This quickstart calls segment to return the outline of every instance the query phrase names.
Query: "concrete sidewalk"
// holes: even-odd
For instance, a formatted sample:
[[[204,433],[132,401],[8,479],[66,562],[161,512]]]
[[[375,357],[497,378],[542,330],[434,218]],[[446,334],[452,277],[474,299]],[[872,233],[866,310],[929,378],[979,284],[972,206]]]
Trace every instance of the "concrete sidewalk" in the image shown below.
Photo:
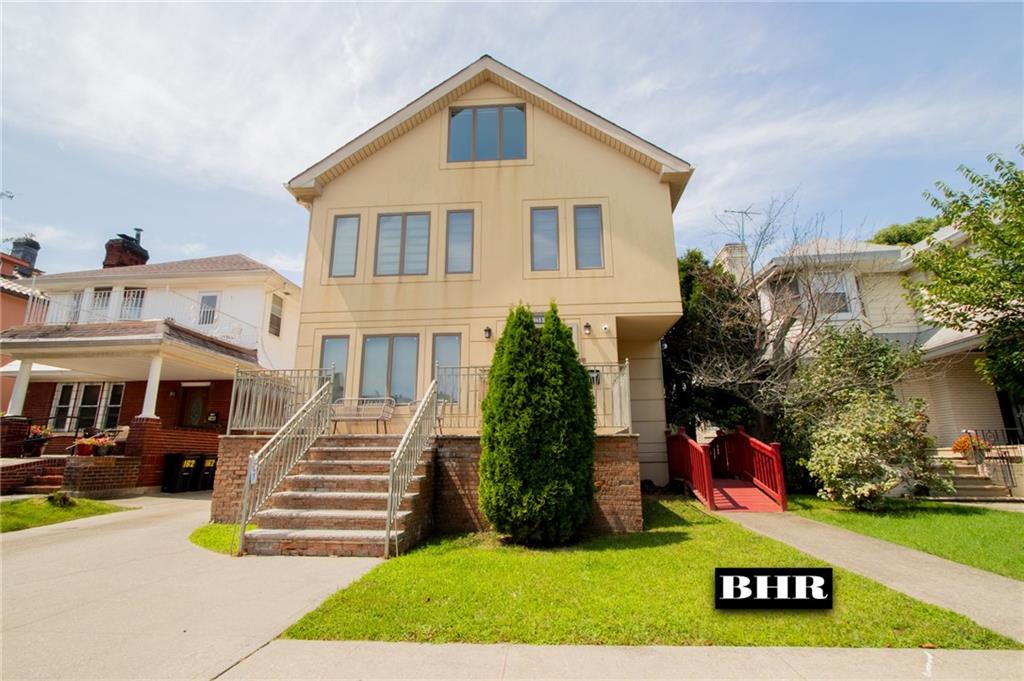
[[[730,512],[719,516],[737,523],[752,531],[787,544],[803,552],[876,581],[888,587],[923,601],[957,612],[994,631],[1024,642],[1024,582],[1005,577],[947,560],[919,551],[788,513],[746,513]]]
[[[1024,675],[1024,653],[1016,651],[978,651],[866,649],[696,647],[551,646],[389,643],[344,641],[340,642],[276,640],[246,659],[219,678],[226,679],[598,679],[635,680],[639,679],[796,680],[924,679],[985,681],[999,679],[1019,681]]]
[[[380,561],[369,558],[233,557],[213,553],[192,545],[187,538],[191,531],[209,520],[209,494],[163,495],[117,500],[117,504],[140,509],[4,534],[0,540],[2,552],[2,679],[95,679],[212,678],[268,642],[328,596],[366,572]]]

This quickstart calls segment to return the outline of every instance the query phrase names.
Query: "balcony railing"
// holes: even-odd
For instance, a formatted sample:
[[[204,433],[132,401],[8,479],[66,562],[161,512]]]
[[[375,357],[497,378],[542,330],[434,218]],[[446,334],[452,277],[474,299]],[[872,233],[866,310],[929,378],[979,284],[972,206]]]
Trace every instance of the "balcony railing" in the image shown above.
[[[102,290],[72,293],[30,297],[25,318],[25,325],[67,325],[129,321],[170,319],[177,324],[214,338],[250,349],[257,348],[261,330],[255,325],[206,305],[197,300],[168,288],[159,289],[125,288],[121,290]]]
[[[489,367],[483,366],[440,366],[436,368],[437,384],[438,414],[443,429],[477,431],[481,426],[482,420],[481,403],[486,395]],[[600,431],[631,432],[631,415],[629,369],[629,363],[627,359],[623,364],[585,364],[594,393],[595,401],[595,427]]]

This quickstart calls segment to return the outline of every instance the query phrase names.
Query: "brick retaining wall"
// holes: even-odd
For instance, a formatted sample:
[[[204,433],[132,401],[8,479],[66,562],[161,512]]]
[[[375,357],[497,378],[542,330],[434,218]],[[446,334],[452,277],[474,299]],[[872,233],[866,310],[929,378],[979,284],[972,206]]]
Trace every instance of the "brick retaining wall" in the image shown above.
[[[211,521],[221,523],[233,523],[237,522],[241,499],[241,495],[248,465],[248,458],[251,452],[258,451],[269,439],[268,435],[253,436],[247,435],[226,435],[219,438],[217,472],[215,477],[211,509]]]
[[[99,499],[132,496],[149,491],[150,487],[141,487],[137,486],[142,458],[135,456],[72,456],[67,458],[62,489],[76,496]]]
[[[59,468],[64,466],[64,458],[56,457],[41,457],[37,458],[27,458],[22,461],[3,466],[0,470],[0,495],[10,494],[17,488],[25,484],[31,477],[42,474],[46,468]]]
[[[640,532],[643,528],[639,460],[637,435],[598,436],[595,454],[595,481],[596,493],[593,514],[587,530],[596,533]],[[478,436],[444,436],[438,438],[434,475],[434,507],[435,529],[443,533],[486,530],[489,526],[479,509],[478,498],[480,444]]]

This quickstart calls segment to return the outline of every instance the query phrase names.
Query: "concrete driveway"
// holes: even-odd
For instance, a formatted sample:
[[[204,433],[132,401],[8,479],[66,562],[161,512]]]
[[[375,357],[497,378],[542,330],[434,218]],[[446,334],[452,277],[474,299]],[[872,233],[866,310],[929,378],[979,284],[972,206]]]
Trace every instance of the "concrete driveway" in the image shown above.
[[[285,628],[338,589],[355,580],[380,561],[366,558],[247,557],[242,559],[215,554],[190,544],[188,534],[209,519],[209,494],[199,495],[160,495],[116,501],[137,510],[4,534],[0,539],[2,586],[2,679],[61,678],[88,679],[213,678],[279,635]]]

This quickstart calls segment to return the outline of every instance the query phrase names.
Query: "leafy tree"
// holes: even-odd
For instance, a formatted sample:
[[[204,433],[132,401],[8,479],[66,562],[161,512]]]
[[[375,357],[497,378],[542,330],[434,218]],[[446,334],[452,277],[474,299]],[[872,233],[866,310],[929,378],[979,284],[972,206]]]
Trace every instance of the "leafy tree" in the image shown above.
[[[880,244],[903,246],[915,244],[930,236],[942,226],[937,218],[918,217],[910,222],[899,224],[893,224],[878,231],[870,241]]]
[[[970,186],[964,190],[955,190],[945,183],[937,183],[939,196],[928,195],[942,223],[954,225],[970,239],[966,247],[958,247],[946,242],[938,243],[915,254],[914,265],[927,276],[922,280],[905,280],[912,302],[930,323],[983,334],[988,357],[978,361],[980,373],[996,387],[1024,396],[1024,283],[1024,171],[1012,162],[992,153],[987,160],[993,165],[994,175],[983,175],[963,166],[958,169]],[[1017,149],[1024,155],[1024,144]]]
[[[504,331],[497,344],[488,380],[488,391],[483,403],[479,496],[481,510],[498,531],[509,535],[517,543],[540,545],[562,545],[576,536],[591,514],[594,491],[593,485],[595,408],[589,375],[579,361],[570,330],[560,319],[553,303],[540,330],[535,327],[531,311],[521,304],[510,311]]]
[[[873,395],[879,401],[896,401],[895,387],[905,376],[908,371],[920,365],[922,356],[917,348],[904,350],[896,343],[875,336],[858,327],[851,326],[842,328],[827,327],[820,332],[821,340],[814,358],[798,368],[789,386],[785,400],[785,418],[793,434],[806,441],[814,430],[835,420],[853,400],[863,394]]]
[[[823,484],[818,496],[863,509],[879,507],[887,493],[902,490],[910,496],[921,486],[934,490],[951,491],[951,486],[934,465],[930,450],[933,445],[932,439],[926,434],[927,422],[924,403],[918,399],[907,404],[894,400],[879,400],[877,395],[859,391],[830,424],[815,431],[812,437],[812,453],[807,465],[809,470]]]
[[[733,277],[718,265],[710,265],[700,250],[692,249],[678,259],[683,315],[663,339],[663,371],[666,390],[666,408],[669,422],[692,430],[701,422],[730,426],[739,423],[747,423],[756,417],[756,411],[742,395],[742,386],[707,386],[702,384],[696,375],[713,348],[725,348],[736,354],[755,351],[751,334],[757,322],[746,317],[748,308],[739,300],[744,294]],[[735,314],[722,314],[726,310],[732,310]]]

